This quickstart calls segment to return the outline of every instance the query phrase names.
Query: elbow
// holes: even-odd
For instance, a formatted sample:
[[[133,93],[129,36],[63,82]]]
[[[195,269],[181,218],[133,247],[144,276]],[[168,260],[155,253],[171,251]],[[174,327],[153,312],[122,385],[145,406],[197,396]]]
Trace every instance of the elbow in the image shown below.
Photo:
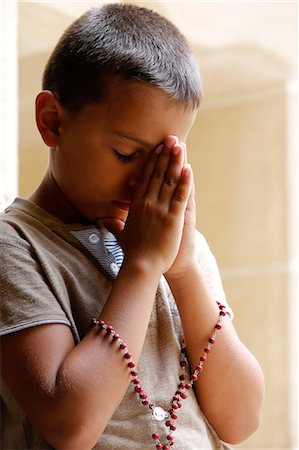
[[[100,438],[100,436],[93,437],[89,435],[83,429],[79,430],[78,429],[73,433],[62,433],[54,435],[48,436],[47,442],[54,448],[58,450],[91,450],[95,446],[97,442]]]
[[[259,392],[258,389],[248,402],[242,402],[226,417],[220,429],[218,434],[221,440],[233,445],[240,444],[254,433],[259,428],[261,420],[261,413],[264,395],[263,390],[262,388]]]
[[[66,420],[60,420],[59,422],[53,423],[51,427],[48,428],[41,433],[49,444],[54,448],[58,450],[60,449],[67,450],[92,450],[100,438],[105,427],[96,427],[93,425],[77,421],[69,422],[66,417]]]
[[[251,398],[251,401],[244,402],[240,402],[238,406],[223,416],[221,420],[220,419],[215,427],[215,429],[218,435],[221,440],[229,444],[236,445],[241,443],[249,437],[259,428],[261,420],[261,413],[263,401],[263,393],[262,391]]]
[[[257,414],[256,416],[249,418],[248,416],[246,421],[234,421],[234,423],[229,426],[222,432],[218,433],[219,438],[223,441],[229,444],[233,445],[237,445],[243,442],[249,437],[259,428],[260,424],[260,418]]]
[[[236,445],[241,443],[248,438],[259,428],[261,420],[261,414],[265,391],[265,383],[263,374],[259,366],[257,366],[255,376],[252,380],[251,387],[243,392],[239,391],[236,398],[239,399],[230,410],[230,411],[221,423],[218,435],[220,439],[229,444]]]

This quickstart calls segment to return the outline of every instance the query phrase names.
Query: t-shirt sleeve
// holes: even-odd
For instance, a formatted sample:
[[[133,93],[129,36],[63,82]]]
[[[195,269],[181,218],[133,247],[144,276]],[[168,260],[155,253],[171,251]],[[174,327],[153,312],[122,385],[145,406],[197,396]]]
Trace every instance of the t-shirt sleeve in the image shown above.
[[[3,335],[28,328],[34,326],[51,323],[60,323],[71,326],[69,321],[51,289],[43,273],[42,267],[36,259],[35,255],[30,246],[20,243],[16,240],[10,243],[6,242],[0,242],[0,288],[1,306],[0,335]]]
[[[228,304],[224,290],[218,266],[215,258],[204,236],[197,230],[196,237],[196,245],[197,257],[200,264],[206,281],[212,295],[215,300],[220,302],[226,306],[227,312],[232,319],[233,317],[233,312]]]

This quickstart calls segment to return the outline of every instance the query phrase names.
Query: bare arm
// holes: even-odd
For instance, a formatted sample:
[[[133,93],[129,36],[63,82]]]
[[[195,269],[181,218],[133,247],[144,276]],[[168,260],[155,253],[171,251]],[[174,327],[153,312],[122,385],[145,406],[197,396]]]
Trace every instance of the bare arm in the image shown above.
[[[264,384],[262,372],[256,360],[239,339],[230,318],[224,317],[222,330],[218,332],[216,341],[209,356],[207,362],[194,387],[201,409],[221,439],[232,444],[240,443],[256,430],[259,423],[259,417],[263,398]],[[168,279],[171,288],[180,312],[190,364],[193,370],[197,364],[218,319],[219,311],[216,301],[212,298],[203,278],[199,264],[195,266],[180,279]]]
[[[194,386],[198,401],[203,412],[222,440],[234,444],[241,442],[254,432],[259,423],[259,419],[264,393],[264,378],[259,365],[252,355],[239,339],[230,318],[224,318],[223,328],[219,333],[215,344],[209,356],[208,361]],[[216,299],[212,298],[195,255],[195,196],[193,187],[185,213],[185,224],[179,253],[173,265],[165,275],[175,298],[181,316],[189,360],[193,369],[197,365],[218,318],[219,310],[216,303]]]
[[[123,358],[104,341],[101,334],[96,335],[96,330],[91,330],[79,344],[75,347],[71,333],[67,326],[57,324],[40,326],[3,337],[2,352],[2,372],[8,386],[27,416],[45,439],[55,448],[84,450],[92,448],[100,437],[109,420],[123,397],[129,385],[129,374]],[[182,173],[182,157],[171,153],[167,148],[160,154],[153,152],[143,172],[126,225],[125,235],[126,257],[122,268],[104,308],[100,318],[112,324],[126,342],[137,363],[142,348],[159,280],[162,274],[171,266],[179,248],[184,220],[184,213],[191,188],[191,179],[188,171]],[[164,183],[168,176],[172,179],[172,183]]]
[[[27,330],[9,335],[3,339],[2,352],[2,371],[8,385],[28,417],[50,444],[56,448],[84,450],[92,448],[95,444],[124,395],[130,382],[129,373],[124,360],[116,350],[103,341],[103,334],[96,335],[96,330],[92,330],[78,345],[74,346],[72,335],[67,326],[57,324],[34,327]],[[160,274],[146,271],[127,263],[117,280],[108,301],[109,309],[103,311],[101,318],[114,325],[124,337],[135,359],[138,360],[143,343]]]

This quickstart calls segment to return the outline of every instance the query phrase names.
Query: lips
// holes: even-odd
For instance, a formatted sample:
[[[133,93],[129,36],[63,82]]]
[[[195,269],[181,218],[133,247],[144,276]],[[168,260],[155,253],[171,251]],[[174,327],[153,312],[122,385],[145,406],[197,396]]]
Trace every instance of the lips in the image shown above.
[[[131,203],[132,202],[127,201],[125,202],[113,201],[113,204],[117,206],[120,209],[124,211],[128,211],[130,207]]]

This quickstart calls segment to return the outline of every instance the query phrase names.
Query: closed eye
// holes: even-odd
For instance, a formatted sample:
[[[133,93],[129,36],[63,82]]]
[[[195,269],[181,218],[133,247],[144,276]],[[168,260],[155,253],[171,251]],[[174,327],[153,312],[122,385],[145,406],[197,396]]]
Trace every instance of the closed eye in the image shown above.
[[[128,163],[133,161],[139,154],[139,152],[138,151],[133,153],[134,154],[127,155],[123,154],[115,149],[113,149],[113,151],[115,155],[118,159],[124,163]]]

